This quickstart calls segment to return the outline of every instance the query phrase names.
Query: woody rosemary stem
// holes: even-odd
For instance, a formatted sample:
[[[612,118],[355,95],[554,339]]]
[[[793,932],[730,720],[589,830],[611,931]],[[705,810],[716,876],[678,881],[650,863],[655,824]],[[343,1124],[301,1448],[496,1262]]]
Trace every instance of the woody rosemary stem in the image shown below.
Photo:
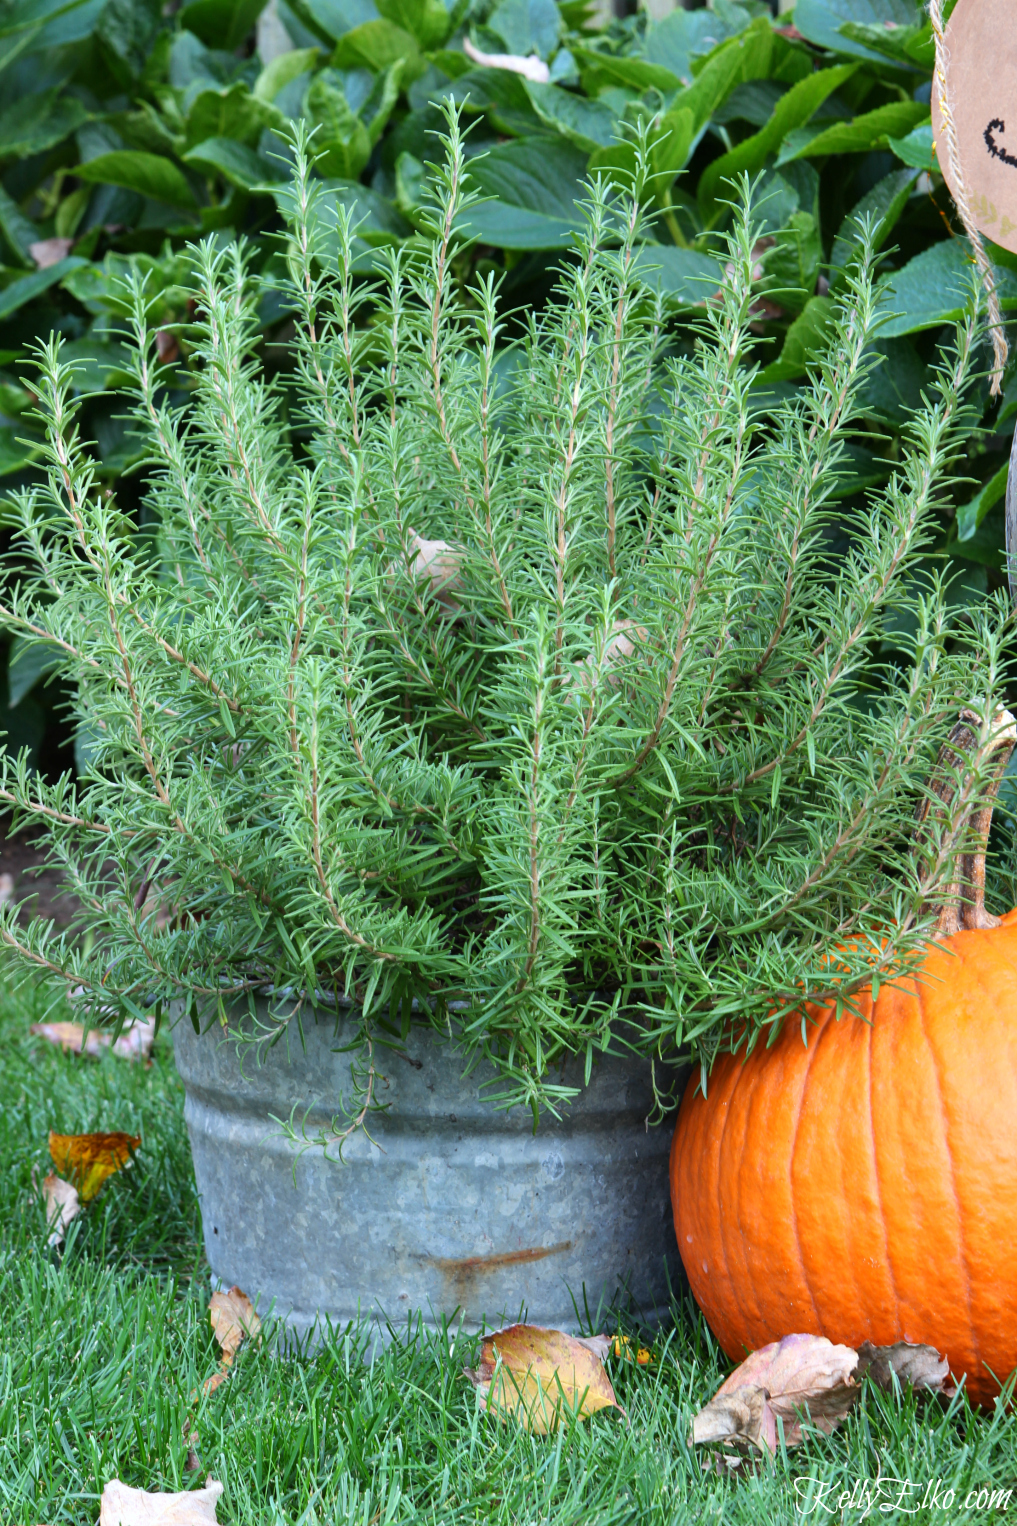
[[[994,712],[988,726],[974,710],[964,709],[940,752],[925,796],[919,808],[915,836],[917,850],[925,849],[932,860],[924,878],[935,881],[935,870],[945,858],[953,858],[954,872],[937,899],[940,907],[934,936],[940,941],[963,929],[981,929],[999,926],[999,919],[987,911],[984,904],[986,851],[995,800],[1017,739],[1017,722],[1002,706]],[[989,771],[988,784],[979,790],[978,780]],[[929,830],[934,824],[940,828],[936,835]]]

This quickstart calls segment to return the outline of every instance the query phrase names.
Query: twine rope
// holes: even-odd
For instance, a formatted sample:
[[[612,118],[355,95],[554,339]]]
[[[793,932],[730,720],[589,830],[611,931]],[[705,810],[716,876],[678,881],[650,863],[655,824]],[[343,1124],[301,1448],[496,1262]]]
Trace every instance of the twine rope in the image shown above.
[[[976,264],[986,293],[989,327],[994,353],[991,387],[992,396],[999,395],[1008,355],[1008,348],[992,265],[986,253],[983,240],[973,218],[967,189],[961,167],[956,127],[949,105],[948,79],[949,55],[944,32],[942,0],[929,0],[929,16],[935,36],[935,71],[940,113],[945,132],[948,164],[951,173],[953,197],[965,231],[972,247]]]

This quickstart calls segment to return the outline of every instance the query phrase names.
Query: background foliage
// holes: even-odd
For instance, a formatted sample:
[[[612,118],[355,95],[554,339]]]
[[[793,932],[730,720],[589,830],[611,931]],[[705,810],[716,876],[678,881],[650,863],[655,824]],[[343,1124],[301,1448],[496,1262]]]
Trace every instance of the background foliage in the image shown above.
[[[282,0],[266,14],[260,0],[195,0],[178,8],[151,0],[6,0],[0,13],[0,474],[9,488],[34,479],[41,441],[26,415],[33,401],[24,360],[31,343],[55,329],[85,366],[76,379],[102,482],[130,514],[139,515],[138,449],[106,390],[123,379],[116,283],[131,265],[145,271],[159,299],[162,356],[176,360],[175,385],[184,396],[193,383],[181,251],[201,233],[252,238],[260,270],[287,260],[277,186],[289,173],[281,129],[302,115],[314,126],[330,202],[358,208],[360,273],[370,275],[380,247],[418,240],[424,180],[437,157],[440,97],[468,101],[470,165],[483,200],[468,213],[475,240],[456,265],[462,287],[489,268],[506,272],[501,305],[513,338],[512,312],[542,307],[580,224],[581,181],[591,167],[624,164],[632,149],[618,139],[648,122],[655,173],[645,193],[656,212],[654,262],[673,326],[680,327],[723,275],[718,242],[729,222],[725,176],[760,173],[770,194],[758,263],[757,339],[767,367],[760,383],[782,393],[797,388],[825,333],[845,251],[845,218],[864,209],[876,215],[897,311],[880,340],[886,362],[871,382],[867,421],[856,442],[856,490],[883,480],[899,452],[899,428],[936,364],[942,325],[957,315],[966,289],[968,254],[930,148],[930,28],[913,0],[806,0],[777,19],[762,0],[713,0],[709,8],[595,23],[585,0],[321,0]],[[972,437],[968,483],[944,509],[939,553],[955,560],[954,599],[978,602],[1000,578],[1005,455],[1017,394],[1012,386]],[[67,730],[51,721],[64,696],[35,659],[15,643],[0,724],[49,773],[72,762]],[[289,318],[268,295],[258,313],[268,367],[287,379]],[[531,57],[545,81],[472,62],[463,48]],[[1017,306],[1017,260],[996,249],[1005,309]]]

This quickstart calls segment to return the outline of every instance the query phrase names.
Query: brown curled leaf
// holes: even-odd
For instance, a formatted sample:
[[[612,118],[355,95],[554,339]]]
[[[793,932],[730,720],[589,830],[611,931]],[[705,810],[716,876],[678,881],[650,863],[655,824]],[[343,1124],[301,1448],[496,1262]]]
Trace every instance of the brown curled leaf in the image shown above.
[[[927,1389],[937,1392],[952,1392],[949,1383],[949,1362],[946,1356],[940,1358],[935,1347],[902,1341],[886,1347],[877,1347],[867,1340],[858,1349],[858,1366],[853,1374],[858,1383],[866,1376],[883,1389],[892,1389],[894,1374],[902,1385]]]
[[[261,1322],[248,1296],[236,1285],[225,1292],[217,1291],[211,1295],[209,1307],[210,1322],[217,1341],[222,1351],[222,1362],[224,1367],[229,1367],[240,1345],[247,1335],[256,1337],[260,1330]]]
[[[858,1354],[848,1346],[835,1345],[824,1337],[794,1333],[749,1355],[721,1386],[716,1395],[693,1420],[693,1441],[697,1443],[727,1440],[749,1447],[765,1447],[772,1455],[777,1450],[778,1420],[782,1421],[785,1446],[792,1447],[801,1443],[803,1420],[828,1433],[835,1429],[856,1401],[860,1388],[853,1375],[858,1363]]]
[[[209,1305],[210,1324],[222,1352],[220,1367],[202,1384],[202,1392],[206,1395],[213,1393],[225,1380],[241,1343],[248,1335],[256,1339],[262,1324],[248,1296],[236,1285],[224,1292],[218,1290],[212,1294]]]
[[[766,1390],[753,1385],[746,1385],[720,1392],[694,1417],[692,1431],[693,1443],[697,1445],[732,1441],[759,1447],[766,1446],[772,1453],[775,1449],[776,1428],[772,1410],[768,1408]]]

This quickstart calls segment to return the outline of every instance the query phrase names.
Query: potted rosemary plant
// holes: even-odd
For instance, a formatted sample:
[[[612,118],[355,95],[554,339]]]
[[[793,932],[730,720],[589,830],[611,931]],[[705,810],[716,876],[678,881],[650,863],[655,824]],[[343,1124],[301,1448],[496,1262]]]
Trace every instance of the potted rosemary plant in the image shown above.
[[[42,823],[82,907],[68,939],[2,911],[0,933],[31,968],[62,975],[93,1022],[131,1021],[152,1008],[175,1018],[211,1268],[305,1327],[318,1315],[463,1309],[470,1321],[519,1309],[548,1324],[564,1322],[582,1283],[594,1301],[627,1286],[645,1311],[662,1304],[672,1255],[665,1130],[645,1126],[677,1095],[664,1066],[687,1056],[704,1067],[735,1032],[760,1033],[794,1007],[902,967],[928,936],[908,843],[916,792],[961,703],[993,701],[1004,613],[990,602],[951,627],[945,587],[922,559],[953,446],[971,422],[964,402],[980,338],[974,298],[886,491],[852,497],[846,441],[857,423],[880,315],[867,231],[844,284],[827,354],[807,385],[782,400],[752,392],[753,230],[749,211],[734,219],[724,290],[704,293],[696,348],[675,348],[663,300],[645,280],[655,249],[643,212],[645,169],[627,192],[591,183],[582,247],[563,264],[556,296],[508,348],[493,280],[460,290],[455,250],[471,189],[454,112],[426,233],[397,251],[370,250],[315,177],[304,139],[296,139],[283,302],[291,309],[300,391],[284,397],[268,383],[252,335],[257,290],[238,246],[194,249],[194,323],[181,333],[189,392],[160,367],[142,279],[124,294],[133,340],[132,426],[146,443],[149,480],[140,529],[97,492],[58,342],[43,355],[38,389],[49,482],[15,503],[25,565],[9,576],[2,621],[72,680],[87,763],[79,782],[46,783],[7,757],[1,791],[18,819]]]

